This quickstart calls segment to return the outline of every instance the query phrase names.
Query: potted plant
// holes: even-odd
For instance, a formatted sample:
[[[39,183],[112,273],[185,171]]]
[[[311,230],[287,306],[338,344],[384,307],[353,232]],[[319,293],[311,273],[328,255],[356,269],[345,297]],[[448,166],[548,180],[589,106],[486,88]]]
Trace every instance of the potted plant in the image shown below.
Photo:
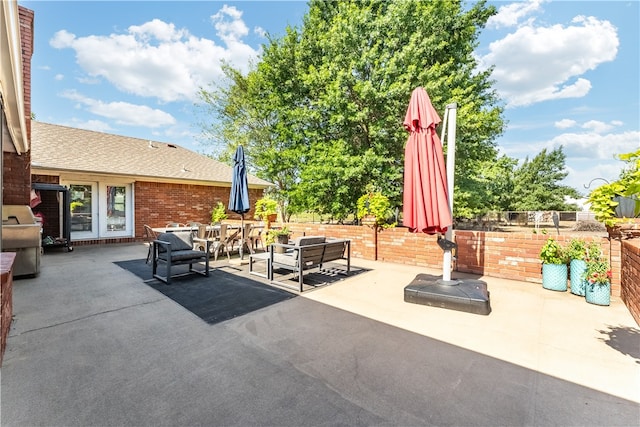
[[[224,220],[228,218],[224,204],[221,202],[217,202],[217,205],[212,209],[211,218],[211,222],[215,224],[219,223]]]
[[[601,257],[587,260],[587,267],[584,276],[587,283],[585,291],[585,297],[587,302],[592,304],[610,306],[611,282],[612,272],[609,263]]]
[[[364,225],[375,227],[381,227],[386,228],[393,227],[397,224],[388,222],[388,218],[392,216],[391,207],[388,197],[377,191],[370,189],[367,193],[361,196],[357,201],[357,217],[361,222]]]
[[[277,218],[277,201],[269,196],[264,196],[256,201],[254,215],[256,219],[267,222],[267,225],[272,222],[275,222]]]
[[[584,296],[585,294],[585,286],[586,282],[584,279],[584,274],[586,269],[587,247],[586,242],[581,239],[572,239],[567,246],[567,256],[570,261],[569,267],[570,289],[571,293],[575,295]]]
[[[265,244],[268,246],[274,243],[287,244],[291,233],[287,227],[276,229],[270,229],[266,232],[265,239]],[[279,247],[275,247],[273,251],[280,253],[284,253],[286,248]]]
[[[566,250],[554,238],[549,238],[542,247],[540,253],[540,258],[542,262],[542,280],[543,288],[556,291],[567,291],[568,272],[567,263],[568,260]]]

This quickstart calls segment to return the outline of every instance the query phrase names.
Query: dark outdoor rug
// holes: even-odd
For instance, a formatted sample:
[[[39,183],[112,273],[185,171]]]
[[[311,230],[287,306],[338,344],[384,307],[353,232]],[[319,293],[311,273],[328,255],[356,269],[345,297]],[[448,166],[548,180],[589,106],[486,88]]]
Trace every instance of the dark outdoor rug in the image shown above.
[[[249,277],[224,271],[220,269],[211,269],[209,278],[194,273],[171,278],[170,286],[152,278],[152,264],[146,264],[144,259],[115,262],[115,264],[143,279],[144,283],[173,300],[202,319],[209,324],[215,324],[271,305],[292,298],[297,295],[261,283]],[[178,266],[174,269],[177,274],[187,270],[188,266]]]

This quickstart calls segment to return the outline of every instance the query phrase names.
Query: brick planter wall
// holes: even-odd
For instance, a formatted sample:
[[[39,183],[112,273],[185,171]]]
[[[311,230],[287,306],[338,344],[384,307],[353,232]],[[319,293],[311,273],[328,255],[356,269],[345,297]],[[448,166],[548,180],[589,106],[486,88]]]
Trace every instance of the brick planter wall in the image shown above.
[[[622,242],[621,249],[621,298],[638,324],[640,325],[640,240],[628,240]]]
[[[621,296],[621,240],[603,237],[565,234],[559,236],[528,233],[510,233],[455,230],[454,236],[458,249],[453,267],[455,271],[524,281],[538,284],[542,284],[541,265],[539,255],[541,248],[550,236],[565,245],[573,238],[579,238],[588,242],[596,242],[601,245],[604,255],[609,257],[612,267],[612,295]],[[412,233],[403,227],[380,229],[375,234],[371,227],[364,226],[290,223],[286,225],[293,232],[292,239],[299,235],[322,235],[339,238],[348,238],[352,240],[352,256],[361,258],[438,269],[442,268],[443,253],[437,244],[437,236],[420,233]]]
[[[13,266],[16,254],[12,252],[8,252],[4,253],[0,253],[0,273],[1,277],[0,296],[0,366],[1,366],[12,319],[12,304]]]

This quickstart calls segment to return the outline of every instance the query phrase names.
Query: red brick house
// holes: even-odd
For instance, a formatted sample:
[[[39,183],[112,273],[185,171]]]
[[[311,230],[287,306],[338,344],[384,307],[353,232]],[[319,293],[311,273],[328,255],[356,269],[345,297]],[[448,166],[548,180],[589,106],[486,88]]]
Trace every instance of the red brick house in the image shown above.
[[[28,119],[31,110],[30,99],[30,71],[33,48],[33,11],[18,6],[16,1],[1,1],[0,6],[0,139],[2,147],[2,165],[0,177],[0,193],[1,205],[8,204],[26,205],[29,201],[30,175],[30,123]],[[13,271],[15,253],[0,253],[0,364],[1,364],[13,313],[12,308]],[[2,245],[0,235],[0,250]]]
[[[139,239],[143,236],[143,225],[162,226],[169,222],[210,222],[212,208],[219,202],[228,203],[233,169],[227,165],[176,145],[32,121],[31,177],[32,183],[49,183],[60,184],[70,189],[71,209],[71,240],[75,245],[99,242],[121,242]],[[250,201],[256,202],[270,183],[249,174]],[[45,212],[44,234],[55,236],[58,229],[57,221],[48,221],[47,216],[57,212]],[[230,219],[239,218],[235,213],[228,212]],[[251,212],[245,216],[253,218]]]

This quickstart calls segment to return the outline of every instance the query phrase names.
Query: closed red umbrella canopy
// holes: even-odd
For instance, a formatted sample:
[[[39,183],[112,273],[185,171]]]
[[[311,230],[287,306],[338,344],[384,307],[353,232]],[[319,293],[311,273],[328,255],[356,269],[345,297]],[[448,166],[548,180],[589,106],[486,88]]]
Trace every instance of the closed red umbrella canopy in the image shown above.
[[[404,187],[403,200],[403,224],[408,227],[414,232],[422,232],[430,234],[443,233],[452,225],[452,217],[449,204],[446,173],[441,141],[436,132],[436,127],[441,121],[438,114],[433,107],[426,91],[422,87],[418,87],[412,93],[408,109],[403,123],[405,128],[410,132],[405,151]]]

